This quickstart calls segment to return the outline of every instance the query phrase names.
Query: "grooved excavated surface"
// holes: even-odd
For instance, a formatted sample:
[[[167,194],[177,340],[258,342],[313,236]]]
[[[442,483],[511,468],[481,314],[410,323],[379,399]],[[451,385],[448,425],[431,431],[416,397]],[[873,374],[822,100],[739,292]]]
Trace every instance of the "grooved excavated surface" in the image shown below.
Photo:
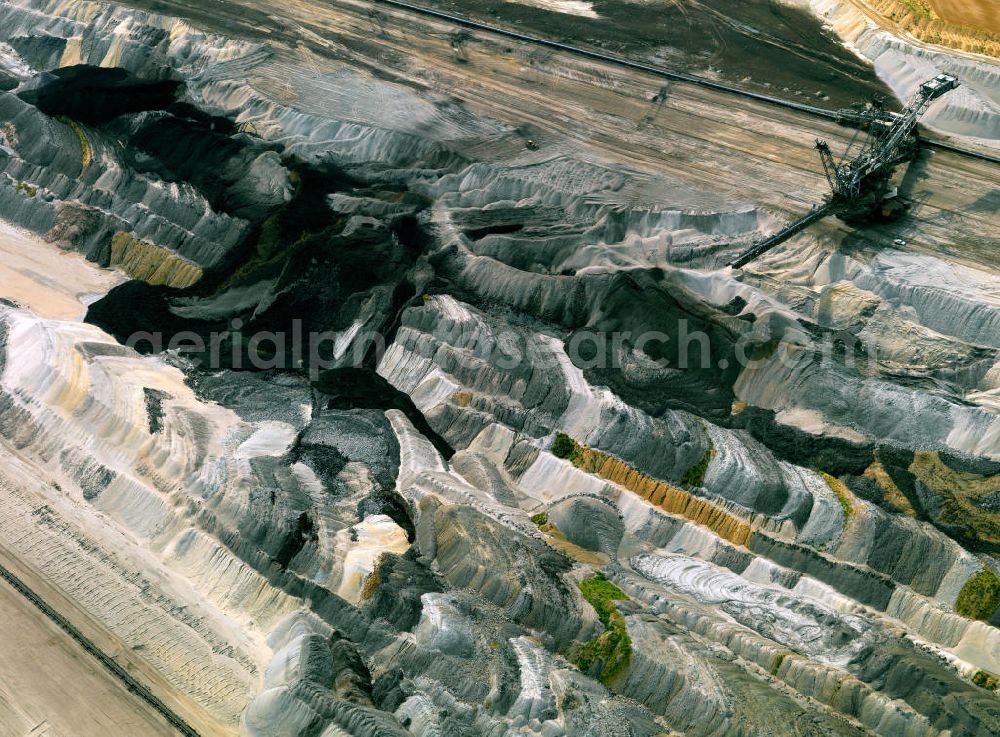
[[[202,734],[250,737],[779,736],[990,737],[1000,732],[1000,701],[989,679],[1000,672],[1000,306],[1000,168],[951,153],[926,154],[900,173],[899,190],[915,204],[904,220],[862,228],[826,220],[739,273],[722,267],[736,252],[824,197],[826,185],[812,145],[818,134],[843,147],[854,132],[795,113],[676,83],[660,94],[662,80],[481,33],[457,40],[452,26],[366,3],[130,2],[0,0],[0,220],[18,228],[0,235],[0,559]],[[51,691],[9,678],[0,661],[0,733],[22,733]],[[794,16],[810,38],[834,39],[803,11]],[[993,113],[974,98],[963,98],[979,125]],[[858,60],[853,73],[874,89],[877,73]],[[55,643],[38,655],[60,669]]]

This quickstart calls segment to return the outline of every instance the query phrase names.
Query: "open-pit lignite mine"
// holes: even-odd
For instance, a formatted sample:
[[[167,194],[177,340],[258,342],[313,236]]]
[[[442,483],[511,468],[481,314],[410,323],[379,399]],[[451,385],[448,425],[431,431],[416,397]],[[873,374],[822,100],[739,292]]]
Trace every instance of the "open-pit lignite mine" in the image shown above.
[[[247,737],[766,736],[994,737],[1000,730],[1000,69],[993,60],[880,27],[854,2],[531,1],[466,5],[470,17],[798,103],[788,107],[390,5],[352,0],[135,0],[0,0],[0,615],[0,735],[61,737],[187,735]],[[830,195],[815,139],[839,153],[864,132],[812,113],[880,93],[888,121],[929,78],[953,75],[960,86],[928,104],[920,134],[954,148],[920,148],[885,188],[905,205],[901,216],[867,223],[825,217],[737,270],[732,260]]]

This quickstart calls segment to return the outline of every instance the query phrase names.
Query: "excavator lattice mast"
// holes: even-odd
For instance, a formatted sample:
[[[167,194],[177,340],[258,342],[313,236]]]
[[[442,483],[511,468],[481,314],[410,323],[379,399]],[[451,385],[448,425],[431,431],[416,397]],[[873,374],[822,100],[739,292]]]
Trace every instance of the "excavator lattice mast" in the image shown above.
[[[849,160],[854,139],[842,160],[837,163],[827,141],[817,140],[816,145],[831,192],[823,204],[815,207],[806,215],[787,226],[778,233],[756,243],[729,264],[737,269],[777,246],[826,215],[832,214],[846,221],[866,220],[885,208],[885,203],[895,195],[890,182],[896,166],[913,158],[917,150],[917,141],[913,134],[919,119],[931,103],[960,85],[955,77],[943,74],[923,83],[903,113],[890,112],[877,100],[857,112],[841,112],[841,119],[857,126],[867,134],[859,152]]]
[[[837,166],[829,145],[825,140],[816,139],[816,148],[820,156],[826,178],[832,192],[837,189],[838,176]]]

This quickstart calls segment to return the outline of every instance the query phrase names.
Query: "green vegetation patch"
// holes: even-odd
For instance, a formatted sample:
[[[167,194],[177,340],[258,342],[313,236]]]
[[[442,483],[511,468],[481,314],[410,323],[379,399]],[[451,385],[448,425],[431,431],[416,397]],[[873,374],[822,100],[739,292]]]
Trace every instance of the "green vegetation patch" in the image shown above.
[[[612,582],[607,580],[603,573],[599,572],[592,577],[581,582],[579,586],[584,597],[597,613],[602,624],[608,627],[612,617],[618,613],[614,605],[614,601],[628,601],[628,596]]]
[[[963,587],[956,602],[955,611],[959,614],[974,620],[986,621],[1000,605],[1000,579],[988,568],[983,570],[969,578]]]
[[[1000,685],[1000,680],[995,676],[983,670],[979,670],[975,674],[972,679],[973,684],[985,689],[992,691],[995,691]]]
[[[782,652],[776,656],[771,668],[770,672],[772,676],[777,676],[782,664],[788,653]]]
[[[558,431],[550,451],[559,458],[572,460],[574,456],[579,453],[579,447],[575,440],[566,434]]]
[[[5,122],[0,128],[0,132],[9,146],[16,146],[18,142],[17,130],[15,126],[12,122]]]
[[[71,128],[75,134],[81,146],[82,166],[80,176],[86,171],[92,161],[93,157],[92,147],[85,131],[80,123],[65,116],[58,116],[57,120]]]
[[[921,18],[930,19],[934,18],[935,16],[930,6],[922,0],[898,0],[899,3],[909,11]]]
[[[574,662],[583,672],[589,672],[595,663],[601,663],[600,681],[607,686],[616,680],[627,668],[631,662],[632,648],[623,617],[615,607],[614,602],[628,600],[628,596],[602,574],[599,571],[596,575],[581,582],[579,587],[586,601],[593,607],[605,629],[601,634],[587,642],[578,649],[574,657]]]
[[[680,480],[681,483],[692,487],[702,487],[710,463],[716,454],[715,448],[710,446],[699,461],[689,468],[683,475]]]
[[[829,474],[820,471],[820,473],[830,488],[836,495],[845,514],[845,519],[850,517],[853,510],[853,505],[847,489],[843,482]]]
[[[19,181],[15,187],[16,191],[22,192],[26,194],[29,198],[33,198],[37,193],[37,188],[23,181]]]
[[[531,516],[531,520],[536,526],[541,527],[545,526],[548,522],[548,516],[546,512],[542,512]]]

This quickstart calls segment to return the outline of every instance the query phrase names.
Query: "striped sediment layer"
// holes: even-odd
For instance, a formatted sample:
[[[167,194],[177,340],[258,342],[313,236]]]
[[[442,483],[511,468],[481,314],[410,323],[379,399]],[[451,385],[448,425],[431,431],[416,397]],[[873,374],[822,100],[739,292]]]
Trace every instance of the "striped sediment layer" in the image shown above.
[[[810,546],[783,539],[727,510],[718,504],[643,473],[618,458],[577,443],[569,459],[577,468],[623,487],[664,511],[708,528],[720,538],[789,569],[807,575],[864,604],[884,612],[893,610],[891,602],[897,593],[904,596],[910,588],[938,603],[932,606],[928,600],[923,609],[945,606],[956,610],[966,618],[963,631],[969,627],[968,619],[989,620],[997,605],[991,579],[986,586],[980,582],[990,571],[967,565],[960,574],[959,585],[952,581],[945,589],[962,589],[958,603],[941,586],[941,575],[924,586],[881,560],[873,562],[844,550],[849,556],[845,559],[824,554]],[[934,619],[956,618],[946,610],[940,608]],[[976,614],[969,615],[973,608],[962,601],[976,600]],[[948,645],[954,645],[961,637],[951,637]],[[937,558],[942,559],[944,552],[937,552]],[[864,532],[873,534],[865,525]],[[902,617],[909,622],[913,616]]]
[[[577,451],[571,459],[578,468],[620,485],[667,512],[678,515],[698,524],[706,526],[723,539],[736,545],[746,546],[753,532],[749,524],[708,501],[667,483],[653,478],[633,468],[619,459],[588,447],[578,446]]]
[[[111,244],[111,264],[121,266],[128,275],[154,285],[164,285],[176,288],[185,288],[191,286],[200,280],[203,274],[201,267],[187,260],[175,253],[161,246],[138,239],[128,233],[119,231],[113,236]]]

